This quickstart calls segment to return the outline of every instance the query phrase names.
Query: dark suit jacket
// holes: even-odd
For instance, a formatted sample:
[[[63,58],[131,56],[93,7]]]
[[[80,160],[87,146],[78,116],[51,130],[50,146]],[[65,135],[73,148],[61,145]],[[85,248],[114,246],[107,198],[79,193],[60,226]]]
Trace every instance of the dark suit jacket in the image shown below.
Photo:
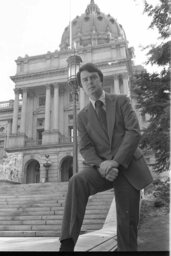
[[[143,188],[152,182],[152,178],[151,174],[142,154],[142,151],[138,148],[138,144],[140,139],[140,130],[137,118],[135,113],[131,106],[129,98],[124,95],[114,95],[105,93],[107,122],[108,130],[109,131],[105,131],[102,127],[98,119],[94,108],[91,103],[81,110],[78,115],[79,150],[81,154],[88,165],[99,166],[102,161],[107,160],[113,159],[117,161],[120,165],[119,170],[123,172],[123,173],[131,184],[138,190]]]

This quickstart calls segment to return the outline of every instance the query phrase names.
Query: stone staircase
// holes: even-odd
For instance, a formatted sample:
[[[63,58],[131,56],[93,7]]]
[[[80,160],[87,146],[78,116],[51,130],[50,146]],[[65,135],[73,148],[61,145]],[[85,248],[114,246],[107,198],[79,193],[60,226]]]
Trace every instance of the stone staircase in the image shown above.
[[[30,237],[33,236],[40,237],[44,236],[49,237],[55,237],[60,235],[61,224],[63,215],[65,197],[66,195],[68,183],[66,181],[61,183],[49,183],[27,184],[0,184],[0,237],[21,237],[26,236]],[[90,197],[88,203],[81,233],[85,233],[91,231],[101,229],[103,225],[110,207],[114,195],[112,190],[107,190],[109,191],[102,192]]]

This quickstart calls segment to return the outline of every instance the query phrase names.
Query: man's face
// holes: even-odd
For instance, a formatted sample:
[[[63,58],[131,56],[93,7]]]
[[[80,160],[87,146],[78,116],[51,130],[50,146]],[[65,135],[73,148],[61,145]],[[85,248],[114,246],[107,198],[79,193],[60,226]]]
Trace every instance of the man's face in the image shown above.
[[[83,88],[85,92],[91,99],[96,100],[101,96],[102,92],[102,82],[101,82],[99,74],[96,72],[94,72],[82,71],[80,75],[81,83]]]

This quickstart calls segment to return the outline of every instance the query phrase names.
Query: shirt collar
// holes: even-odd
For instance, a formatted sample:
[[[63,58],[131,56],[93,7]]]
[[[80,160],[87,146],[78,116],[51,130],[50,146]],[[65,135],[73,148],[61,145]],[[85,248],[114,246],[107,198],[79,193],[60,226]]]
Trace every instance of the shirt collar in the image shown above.
[[[97,100],[99,100],[103,102],[103,103],[105,107],[105,92],[103,89],[101,97]],[[90,97],[89,99],[95,109],[95,104],[96,100],[92,100]]]

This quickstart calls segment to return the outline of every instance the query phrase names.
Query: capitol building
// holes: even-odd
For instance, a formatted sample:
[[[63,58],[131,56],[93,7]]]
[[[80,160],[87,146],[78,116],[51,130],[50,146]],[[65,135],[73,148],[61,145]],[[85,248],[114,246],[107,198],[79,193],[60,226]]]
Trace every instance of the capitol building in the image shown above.
[[[72,167],[73,159],[73,96],[67,82],[67,71],[68,69],[67,60],[74,52],[82,58],[82,64],[92,62],[98,66],[102,71],[104,75],[104,91],[116,94],[126,94],[131,100],[134,107],[135,105],[135,98],[131,91],[131,84],[133,73],[140,69],[133,64],[133,48],[129,47],[125,32],[121,24],[118,23],[116,19],[109,14],[104,14],[96,4],[94,0],[90,0],[83,14],[75,17],[72,21],[72,37],[74,48],[73,52],[70,48],[70,27],[68,26],[64,29],[58,50],[40,55],[32,56],[18,57],[16,61],[16,73],[10,77],[15,85],[14,94],[14,99],[4,102],[0,102],[0,181],[7,181],[23,183],[56,182],[68,181],[73,173]],[[88,103],[88,98],[80,87],[77,102],[77,112],[81,109]],[[144,119],[137,110],[138,119],[142,128]],[[78,164],[80,167],[82,160],[80,154],[78,157]],[[48,162],[48,173],[45,167]]]

